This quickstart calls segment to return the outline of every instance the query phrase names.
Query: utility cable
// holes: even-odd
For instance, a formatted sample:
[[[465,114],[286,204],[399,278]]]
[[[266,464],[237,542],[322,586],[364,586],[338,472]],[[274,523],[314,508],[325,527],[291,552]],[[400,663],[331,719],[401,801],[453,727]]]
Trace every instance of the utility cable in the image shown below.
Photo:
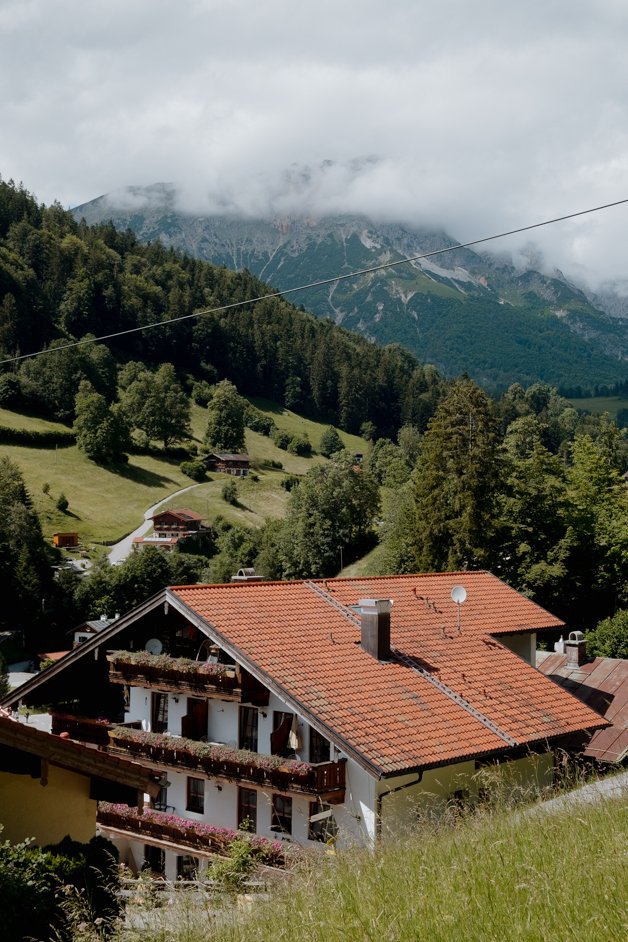
[[[310,290],[350,279],[441,255],[554,224],[628,203],[628,198],[619,200],[503,232],[435,250],[430,252],[407,257],[304,284],[294,287],[276,291],[252,298],[198,311],[178,317],[107,334],[96,337],[85,338],[35,352],[0,360],[0,365],[3,365],[71,348],[112,339],[159,327],[170,326],[181,321],[235,309],[262,301],[281,297],[301,291]]]

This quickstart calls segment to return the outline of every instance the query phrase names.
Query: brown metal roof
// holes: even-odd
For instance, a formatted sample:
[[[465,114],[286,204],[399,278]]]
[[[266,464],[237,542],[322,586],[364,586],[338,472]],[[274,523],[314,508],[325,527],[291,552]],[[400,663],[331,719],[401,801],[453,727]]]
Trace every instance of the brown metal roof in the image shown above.
[[[540,671],[606,718],[613,725],[594,732],[584,752],[586,756],[607,763],[621,762],[628,754],[628,660],[602,657],[592,658],[578,667],[567,667],[568,655],[538,651],[537,656],[537,666]]]

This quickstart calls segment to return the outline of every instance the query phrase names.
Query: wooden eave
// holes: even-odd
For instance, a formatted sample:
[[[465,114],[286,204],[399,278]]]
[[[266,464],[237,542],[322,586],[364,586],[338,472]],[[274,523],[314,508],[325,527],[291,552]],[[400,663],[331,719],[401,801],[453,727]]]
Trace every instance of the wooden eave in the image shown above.
[[[64,739],[13,720],[0,717],[0,744],[36,756],[53,765],[71,771],[108,780],[157,797],[160,789],[159,780],[162,777],[146,766],[121,757],[116,756],[68,739]]]

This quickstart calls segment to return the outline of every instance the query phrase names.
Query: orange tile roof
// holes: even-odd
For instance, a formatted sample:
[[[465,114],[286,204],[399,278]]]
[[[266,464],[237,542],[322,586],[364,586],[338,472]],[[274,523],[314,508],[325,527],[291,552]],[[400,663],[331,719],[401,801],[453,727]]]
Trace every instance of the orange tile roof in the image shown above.
[[[168,593],[212,627],[224,643],[268,678],[374,771],[384,774],[445,763],[605,725],[604,720],[500,644],[493,635],[562,627],[560,621],[487,572],[453,573],[285,583],[254,583],[176,587]],[[392,598],[391,646],[426,674],[419,673],[398,657],[381,663],[359,646],[360,633],[349,608],[363,598]],[[463,583],[469,594],[460,611],[460,632],[457,627],[458,608],[450,598],[452,586]]]

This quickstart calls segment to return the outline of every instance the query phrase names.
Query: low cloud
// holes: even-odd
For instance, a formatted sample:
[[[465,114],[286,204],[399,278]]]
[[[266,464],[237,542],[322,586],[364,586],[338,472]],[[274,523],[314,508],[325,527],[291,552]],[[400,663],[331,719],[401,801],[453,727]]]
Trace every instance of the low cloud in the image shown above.
[[[502,0],[449,0],[441,5],[405,0],[384,7],[375,0],[320,1],[315,5],[276,0],[254,6],[244,0],[194,0],[182,5],[163,0],[93,0],[88,9],[78,0],[5,0],[0,11],[3,48],[0,58],[0,113],[3,131],[2,177],[20,180],[43,201],[74,205],[128,186],[173,181],[179,205],[190,212],[236,212],[243,215],[356,213],[444,229],[461,242],[628,197],[628,118],[623,90],[628,86],[628,58],[625,54],[628,6],[615,0],[576,5],[570,0],[532,0],[525,4],[504,4]],[[531,238],[549,267],[597,284],[623,276],[628,207],[620,207],[502,242],[496,248],[520,258]]]

